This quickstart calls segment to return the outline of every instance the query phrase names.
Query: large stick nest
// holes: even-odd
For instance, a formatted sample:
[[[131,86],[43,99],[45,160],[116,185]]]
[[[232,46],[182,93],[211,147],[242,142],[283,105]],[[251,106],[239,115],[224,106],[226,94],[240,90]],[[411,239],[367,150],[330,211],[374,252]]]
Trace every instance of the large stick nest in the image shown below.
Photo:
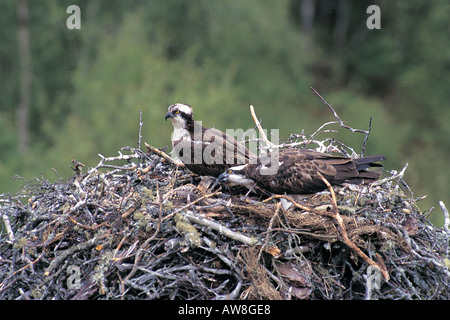
[[[3,223],[0,242],[0,299],[450,299],[449,247],[450,235],[450,218],[445,205],[441,203],[445,218],[444,228],[436,228],[426,219],[430,212],[421,213],[410,189],[403,180],[406,166],[400,171],[385,172],[383,178],[369,186],[347,186],[331,188],[321,193],[293,199],[285,195],[260,195],[241,190],[222,188],[212,178],[196,176],[158,149],[146,144],[147,153],[138,148],[123,147],[117,157],[101,158],[100,163],[83,174],[83,164],[72,159],[74,175],[67,181],[50,182],[43,178],[26,181],[23,190],[15,195],[0,194],[0,212]],[[368,130],[353,129],[343,122],[332,107],[316,91],[311,89],[333,113],[337,121],[326,123],[310,136],[294,134],[279,147],[306,147],[317,146],[316,151],[337,152],[345,156],[358,156],[352,149],[333,139],[317,140],[317,135],[331,131],[323,129],[331,124],[338,124],[342,128],[365,134],[362,151],[363,155],[371,127],[371,118]],[[250,111],[264,143],[271,146],[251,106]],[[142,137],[140,120],[139,145]]]
[[[23,190],[15,196],[1,195],[0,210],[4,224],[0,246],[0,299],[450,299],[448,261],[449,234],[443,229],[434,227],[419,210],[402,178],[404,172],[386,172],[383,180],[371,186],[350,186],[338,187],[297,200],[286,210],[282,203],[289,198],[260,196],[214,186],[211,179],[198,177],[166,160],[159,153],[124,147],[117,157],[102,158],[98,166],[83,174],[81,162],[73,161],[74,176],[67,181],[49,182],[43,178],[27,181]]]

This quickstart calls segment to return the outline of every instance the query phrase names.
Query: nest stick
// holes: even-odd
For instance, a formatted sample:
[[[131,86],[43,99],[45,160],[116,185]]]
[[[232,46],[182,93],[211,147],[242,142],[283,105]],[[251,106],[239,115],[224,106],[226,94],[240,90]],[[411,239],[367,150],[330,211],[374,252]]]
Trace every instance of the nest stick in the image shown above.
[[[450,237],[450,218],[449,213],[443,201],[439,201],[439,204],[444,214],[444,229]]]
[[[267,146],[271,148],[275,147],[275,145],[273,143],[269,141],[261,125],[259,120],[257,118],[253,105],[250,105],[250,111],[253,119],[259,131],[262,138],[267,145]]]
[[[382,185],[387,182],[398,179],[402,179],[406,170],[408,166],[408,163],[406,163],[402,170],[400,172],[396,173],[389,177],[379,180],[376,181],[371,184],[372,187]]]
[[[336,196],[332,187],[330,183],[318,172],[317,172],[319,176],[322,180],[327,186],[331,194],[333,209],[334,207],[334,217],[337,222],[340,229],[341,235],[345,244],[350,248],[356,252],[366,263],[379,269],[387,282],[390,278],[386,268],[379,255],[376,256],[380,261],[380,263],[377,263],[371,259],[358,247],[349,239],[346,230],[345,224],[340,214],[339,215],[339,210],[337,205]]]
[[[251,246],[257,243],[259,241],[255,238],[251,238],[249,237],[234,231],[216,222],[209,220],[197,215],[190,211],[185,212],[187,213],[182,214],[192,223],[199,224],[212,229],[227,237]]]
[[[361,152],[361,156],[365,155],[364,154],[367,141],[372,127],[372,117],[369,118],[369,123],[368,130],[355,129],[347,125],[342,121],[337,113],[331,105],[313,88],[311,86],[310,90],[311,89],[315,95],[319,97],[326,106],[333,112],[334,116],[338,121],[341,127],[349,130],[354,133],[355,132],[364,133],[365,135]]]
[[[153,241],[159,233],[161,229],[162,217],[162,202],[160,197],[159,188],[157,184],[157,196],[159,204],[159,208],[158,223],[156,229],[156,230],[153,235],[144,241],[144,242],[140,247],[137,252],[134,259],[134,264],[132,269],[129,274],[128,274],[124,280],[124,282],[127,282],[136,272],[137,271],[139,262],[145,249],[147,248],[151,241]]]
[[[163,218],[162,217],[162,221],[166,220],[170,218],[180,212],[187,209],[196,203],[208,198],[221,194],[221,192],[217,191],[216,192],[209,194],[203,196],[197,199],[178,209],[169,214]]]
[[[143,124],[142,117],[142,109],[140,109],[139,114],[139,123],[138,140],[138,149],[141,149],[142,133],[142,128]]]
[[[444,215],[444,224],[443,228],[446,233],[447,243],[446,256],[448,260],[449,254],[449,247],[448,245],[450,241],[450,218],[448,210],[445,205],[443,201],[439,201],[439,204]]]
[[[263,200],[264,203],[268,202],[274,199],[278,199],[282,198],[287,200],[293,204],[296,207],[302,210],[320,215],[331,217],[334,217],[334,215],[326,211],[320,210],[302,205],[298,203],[290,197],[286,195],[280,195],[274,194],[276,195],[273,195],[267,199]]]
[[[95,244],[100,239],[95,237],[91,239],[73,246],[66,250],[62,252],[59,256],[52,260],[50,264],[44,274],[45,276],[49,276],[52,271],[61,263],[66,260],[69,256],[73,255],[75,252],[89,248],[95,245]]]
[[[2,213],[2,218],[4,227],[7,233],[8,237],[9,240],[5,240],[12,244],[13,243],[15,242],[15,238],[14,233],[11,227],[10,221],[8,216],[5,212],[3,215]]]
[[[171,163],[177,165],[175,166],[184,167],[184,164],[181,162],[177,160],[172,158],[164,152],[154,147],[149,144],[144,142],[145,147],[149,150],[157,154],[165,159]]]
[[[277,218],[282,204],[281,202],[278,202],[276,206],[275,212],[270,221],[266,233],[267,231],[267,234],[264,245],[261,248],[258,255],[258,260],[260,259],[262,254],[263,250],[268,251],[269,251],[269,242],[270,236],[269,231],[272,230],[275,219]]]

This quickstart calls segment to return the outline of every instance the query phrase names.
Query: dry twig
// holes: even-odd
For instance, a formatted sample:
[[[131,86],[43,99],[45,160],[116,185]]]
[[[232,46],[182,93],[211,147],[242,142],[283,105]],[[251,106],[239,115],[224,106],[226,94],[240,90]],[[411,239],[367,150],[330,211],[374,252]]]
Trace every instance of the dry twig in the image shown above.
[[[254,109],[253,105],[250,105],[250,109],[251,115],[258,129],[262,139],[266,144],[269,149],[270,150],[276,147],[272,142],[268,140],[267,136],[258,119],[254,110]]]
[[[369,121],[368,130],[355,129],[345,124],[340,118],[337,113],[331,105],[313,88],[311,86],[310,90],[311,89],[315,95],[319,97],[322,101],[333,113],[335,117],[338,121],[341,127],[349,130],[354,133],[357,132],[362,133],[366,134],[365,135],[360,156],[364,156],[367,141],[369,137],[372,126],[372,117],[369,118]]]
[[[144,142],[146,148],[151,151],[157,154],[165,159],[171,163],[179,167],[184,167],[184,164],[181,162],[177,160],[172,158],[164,152]]]
[[[371,259],[359,248],[352,242],[349,240],[344,221],[339,213],[339,210],[337,204],[336,196],[333,189],[331,185],[323,176],[320,172],[317,172],[322,181],[326,184],[331,194],[331,198],[334,211],[334,216],[339,226],[344,243],[350,248],[354,251],[367,263],[372,266],[376,267],[380,270],[384,277],[387,282],[390,278],[385,266],[380,259],[380,263],[376,263]]]

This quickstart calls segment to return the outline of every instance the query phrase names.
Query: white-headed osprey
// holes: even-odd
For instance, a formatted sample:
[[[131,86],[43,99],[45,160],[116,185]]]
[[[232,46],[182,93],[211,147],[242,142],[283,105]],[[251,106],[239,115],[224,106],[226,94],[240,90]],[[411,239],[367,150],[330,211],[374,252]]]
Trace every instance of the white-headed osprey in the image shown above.
[[[357,184],[368,184],[373,182],[379,178],[380,172],[366,170],[371,167],[381,167],[382,165],[374,162],[386,159],[383,155],[370,156],[354,159],[331,155],[311,150],[294,148],[292,149],[283,149],[279,151],[278,164],[277,173],[267,175],[261,174],[261,170],[264,166],[258,158],[258,163],[254,164],[247,164],[230,168],[219,176],[219,182],[229,185],[243,185],[250,189],[256,186],[271,193],[280,194],[305,194],[323,191],[327,187],[316,172],[320,172],[325,179],[332,185],[340,185],[344,183]]]
[[[228,168],[238,165],[248,163],[250,158],[255,157],[244,145],[240,143],[233,137],[217,129],[203,127],[201,123],[193,120],[193,111],[192,107],[186,104],[177,103],[170,106],[164,120],[170,119],[174,128],[171,138],[174,156],[180,159],[188,169],[197,174],[204,176],[212,176],[217,177]]]

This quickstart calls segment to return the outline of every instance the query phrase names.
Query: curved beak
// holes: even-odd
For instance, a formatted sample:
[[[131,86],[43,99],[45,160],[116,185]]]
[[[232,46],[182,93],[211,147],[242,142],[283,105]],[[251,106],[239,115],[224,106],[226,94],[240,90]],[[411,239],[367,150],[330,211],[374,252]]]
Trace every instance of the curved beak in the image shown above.
[[[220,183],[228,181],[228,175],[227,173],[223,173],[219,175],[217,179],[218,183]]]
[[[165,118],[166,122],[168,118],[171,118],[175,115],[171,114],[173,113],[167,112],[165,116]]]

